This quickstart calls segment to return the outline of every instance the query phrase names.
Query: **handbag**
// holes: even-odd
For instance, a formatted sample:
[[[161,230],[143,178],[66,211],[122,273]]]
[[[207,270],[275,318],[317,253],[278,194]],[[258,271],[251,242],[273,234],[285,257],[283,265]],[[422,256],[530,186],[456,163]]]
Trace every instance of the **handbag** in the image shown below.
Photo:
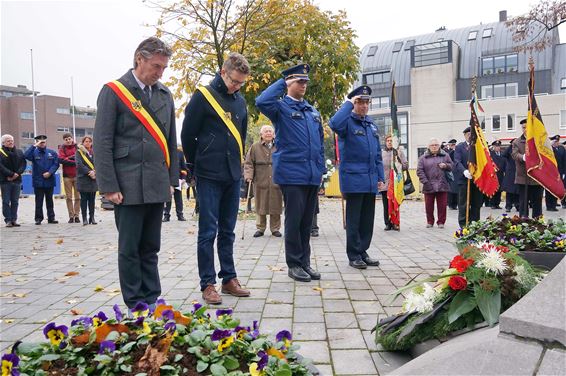
[[[412,181],[411,177],[408,171],[407,170],[406,177],[404,180],[404,184],[403,189],[405,195],[409,195],[415,192],[415,188]]]

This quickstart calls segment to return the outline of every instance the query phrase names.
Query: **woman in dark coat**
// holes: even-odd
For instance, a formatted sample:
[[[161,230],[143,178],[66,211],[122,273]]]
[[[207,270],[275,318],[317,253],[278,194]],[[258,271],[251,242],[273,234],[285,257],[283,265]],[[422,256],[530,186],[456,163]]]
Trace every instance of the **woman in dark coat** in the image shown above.
[[[518,186],[514,183],[516,167],[515,162],[511,157],[512,148],[510,144],[509,147],[503,152],[503,156],[506,160],[505,167],[505,173],[501,185],[501,190],[506,192],[506,203],[505,208],[506,212],[510,212],[513,206],[518,212],[519,208],[519,197]],[[513,141],[511,139],[511,144]]]
[[[83,225],[91,224],[96,225],[97,223],[94,217],[96,193],[98,189],[96,179],[96,173],[94,167],[94,159],[92,146],[93,140],[90,136],[84,136],[76,152],[77,176],[77,187],[80,194],[80,200]],[[87,223],[87,206],[89,213],[89,218]]]
[[[428,148],[424,155],[419,158],[417,170],[417,175],[420,181],[423,185],[422,191],[425,197],[425,207],[427,219],[427,228],[433,227],[434,223],[434,204],[436,199],[438,219],[437,224],[439,228],[443,228],[446,220],[447,202],[447,197],[450,190],[450,185],[446,177],[446,173],[452,171],[452,161],[449,155],[440,149],[440,143],[437,138],[432,138],[429,143]]]

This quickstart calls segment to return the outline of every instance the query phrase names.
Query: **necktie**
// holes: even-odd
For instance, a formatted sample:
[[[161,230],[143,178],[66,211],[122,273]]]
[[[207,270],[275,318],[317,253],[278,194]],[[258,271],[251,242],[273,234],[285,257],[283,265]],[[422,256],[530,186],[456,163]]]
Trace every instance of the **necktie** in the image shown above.
[[[150,103],[151,97],[151,93],[150,88],[147,84],[143,89],[146,103]]]

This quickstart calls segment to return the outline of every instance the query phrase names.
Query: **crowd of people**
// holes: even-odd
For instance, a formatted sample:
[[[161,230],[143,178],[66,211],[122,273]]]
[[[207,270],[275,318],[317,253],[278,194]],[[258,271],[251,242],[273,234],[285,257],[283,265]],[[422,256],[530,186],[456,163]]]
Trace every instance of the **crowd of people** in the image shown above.
[[[188,199],[191,191],[197,200],[198,234],[196,251],[202,298],[208,304],[221,304],[221,293],[241,297],[250,296],[250,291],[240,284],[234,262],[235,227],[238,216],[242,178],[246,185],[247,198],[252,184],[257,217],[254,237],[264,236],[268,225],[272,237],[283,237],[288,274],[291,279],[303,282],[320,279],[322,274],[311,265],[310,237],[319,235],[316,220],[319,188],[326,169],[324,154],[324,135],[321,114],[305,98],[309,82],[310,65],[300,64],[289,68],[256,98],[256,106],[272,123],[260,129],[260,139],[245,152],[248,117],[247,105],[240,91],[251,73],[248,61],[239,53],[230,53],[209,85],[197,87],[186,107],[181,134],[182,149],[177,148],[174,101],[169,89],[159,81],[173,52],[162,40],[152,37],[141,42],[134,54],[133,67],[120,78],[104,85],[98,97],[94,137],[85,136],[77,147],[71,134],[65,134],[58,152],[48,148],[45,135],[36,136],[36,143],[23,153],[14,147],[14,138],[9,135],[2,136],[0,160],[3,213],[7,227],[18,226],[17,211],[21,180],[27,160],[31,162],[36,206],[35,223],[39,226],[43,220],[43,201],[47,202],[47,223],[57,223],[53,207],[54,174],[62,164],[69,223],[76,223],[95,224],[94,205],[97,191],[114,204],[115,225],[118,231],[118,269],[122,295],[127,306],[132,309],[140,301],[152,305],[161,294],[158,264],[162,223],[170,221],[173,200],[178,221],[184,221],[182,189],[186,187]],[[373,235],[376,197],[381,192],[386,231],[400,230],[398,223],[391,223],[388,200],[390,166],[395,162],[403,172],[409,169],[403,150],[394,148],[392,136],[386,136],[382,150],[378,129],[367,114],[371,97],[371,87],[363,85],[354,89],[328,123],[337,136],[340,154],[340,188],[345,200],[345,218],[347,241],[345,253],[351,267],[361,269],[379,265],[379,261],[368,253]],[[487,201],[473,183],[468,194],[467,182],[473,177],[467,166],[470,144],[470,127],[463,131],[465,140],[458,144],[454,138],[445,147],[435,138],[431,139],[425,153],[419,158],[417,172],[425,199],[426,227],[444,227],[447,208],[459,210],[459,224],[480,219],[480,209],[485,201],[493,208],[500,208],[500,192]],[[526,176],[524,162],[525,140],[524,133],[502,152],[500,143],[493,143],[492,156],[499,170],[500,190],[506,192],[506,209],[519,208],[521,216],[528,216],[528,202],[536,216],[541,214],[543,188]],[[562,178],[566,177],[566,152],[559,143],[559,138],[553,138]],[[554,210],[558,204],[547,195],[547,210]],[[218,273],[215,264],[215,244],[220,263]],[[284,235],[280,230],[284,212]],[[221,289],[216,288],[217,278],[221,280]]]

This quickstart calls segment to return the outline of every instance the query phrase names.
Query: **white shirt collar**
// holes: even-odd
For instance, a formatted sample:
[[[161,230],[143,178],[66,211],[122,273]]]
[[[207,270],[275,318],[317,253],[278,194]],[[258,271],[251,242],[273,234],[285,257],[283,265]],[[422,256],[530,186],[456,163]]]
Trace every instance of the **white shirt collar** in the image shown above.
[[[146,85],[141,81],[138,78],[135,73],[135,70],[132,69],[132,73],[136,81],[140,87],[142,91],[144,90]],[[152,89],[150,85],[149,88],[149,89],[151,93]]]
[[[297,99],[287,94],[286,96],[293,100],[294,101],[299,102],[303,102],[303,99]]]

